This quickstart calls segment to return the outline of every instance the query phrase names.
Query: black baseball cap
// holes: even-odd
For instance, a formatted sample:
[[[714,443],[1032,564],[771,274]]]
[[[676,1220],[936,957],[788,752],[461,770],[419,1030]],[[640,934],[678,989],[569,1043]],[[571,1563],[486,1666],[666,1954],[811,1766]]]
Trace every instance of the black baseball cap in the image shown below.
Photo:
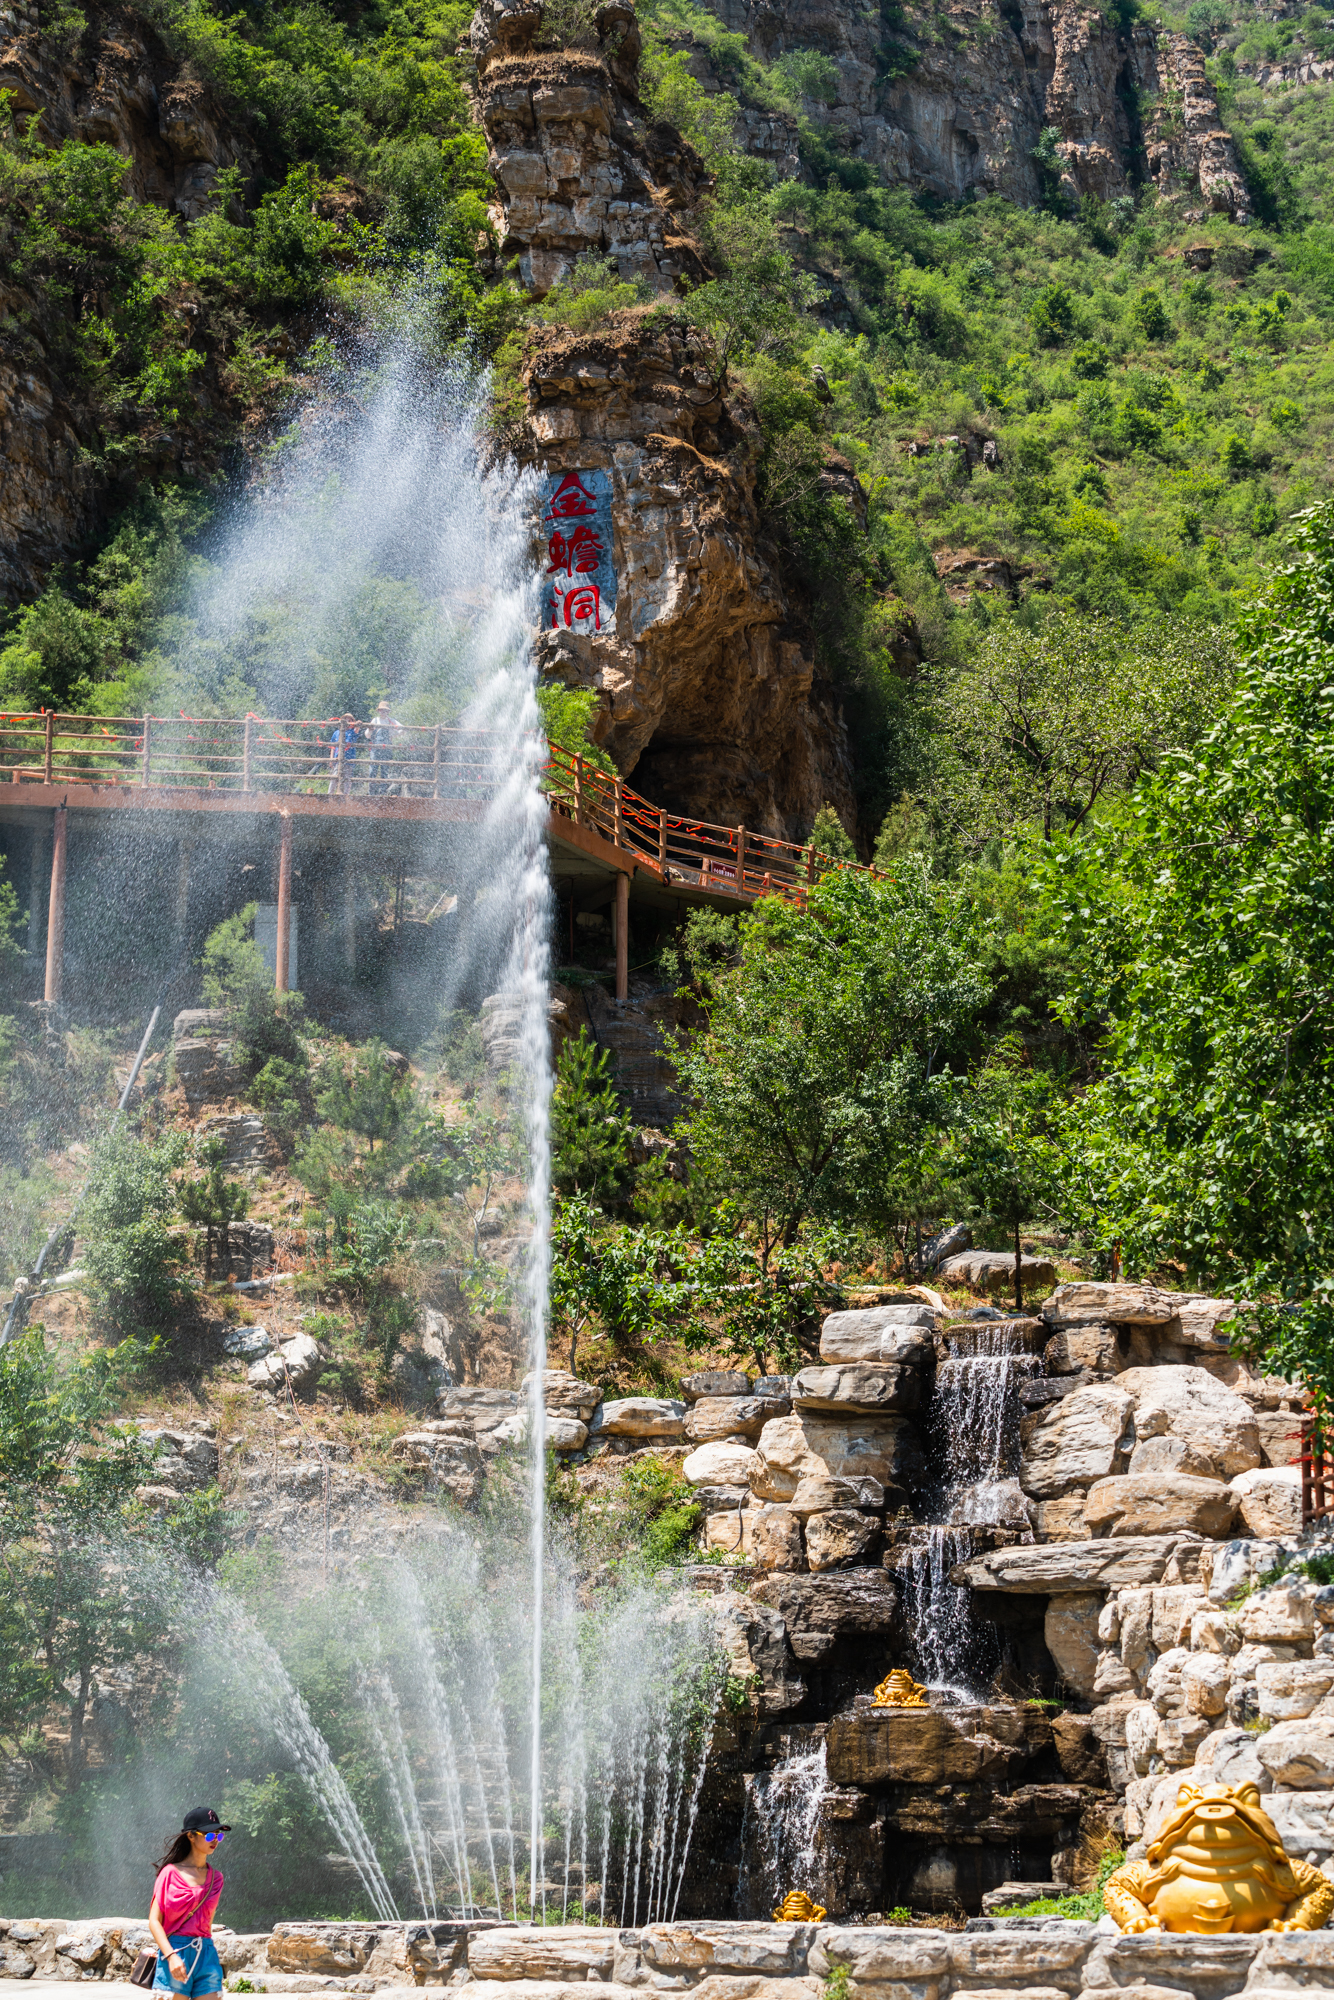
[[[210,1807],[194,1808],[186,1814],[183,1821],[183,1832],[231,1831],[230,1825],[220,1821],[217,1811]]]

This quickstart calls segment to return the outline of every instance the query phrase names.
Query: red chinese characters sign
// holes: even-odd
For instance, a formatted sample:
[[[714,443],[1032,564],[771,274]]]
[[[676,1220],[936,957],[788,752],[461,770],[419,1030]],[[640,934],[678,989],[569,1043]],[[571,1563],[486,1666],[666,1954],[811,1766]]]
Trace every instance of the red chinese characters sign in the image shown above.
[[[591,633],[605,632],[612,623],[617,593],[611,511],[611,479],[606,471],[550,473],[544,483],[542,530],[544,542],[542,618],[545,627]]]

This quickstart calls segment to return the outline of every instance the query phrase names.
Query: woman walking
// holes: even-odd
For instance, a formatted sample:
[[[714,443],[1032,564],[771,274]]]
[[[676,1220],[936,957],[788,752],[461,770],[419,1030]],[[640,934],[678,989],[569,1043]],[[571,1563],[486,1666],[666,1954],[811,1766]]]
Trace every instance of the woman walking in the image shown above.
[[[212,1918],[223,1888],[223,1875],[211,1863],[230,1827],[221,1823],[214,1808],[196,1808],[185,1815],[181,1832],[171,1842],[159,1865],[148,1922],[159,1951],[153,1990],[189,1996],[194,2000],[221,1993],[224,1973],[211,1934]]]

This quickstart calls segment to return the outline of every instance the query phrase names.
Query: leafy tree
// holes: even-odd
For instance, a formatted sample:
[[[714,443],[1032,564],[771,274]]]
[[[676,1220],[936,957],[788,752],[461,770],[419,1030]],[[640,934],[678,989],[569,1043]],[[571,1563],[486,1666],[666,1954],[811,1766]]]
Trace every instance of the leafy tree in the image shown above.
[[[743,354],[789,355],[795,352],[803,331],[803,316],[816,299],[817,289],[813,275],[797,270],[790,255],[781,247],[770,212],[758,198],[750,198],[713,214],[709,244],[724,274],[699,286],[688,295],[685,308],[688,319],[712,333],[716,343],[719,384],[726,381],[729,364]]]
[[[250,1096],[264,1113],[267,1126],[287,1150],[293,1146],[308,1115],[309,1097],[309,1069],[304,1058],[297,1062],[281,1055],[270,1055],[256,1073],[250,1086]],[[279,1015],[285,1026],[291,1026],[290,1015]]]
[[[587,764],[609,775],[616,775],[617,767],[609,754],[593,742],[589,733],[598,703],[597,695],[591,690],[565,687],[562,683],[548,681],[538,685],[537,698],[543,729],[550,743],[570,753],[581,755]]]
[[[1074,300],[1068,286],[1054,282],[1044,287],[1034,305],[1032,315],[1034,332],[1041,345],[1054,346],[1066,341],[1076,328]]]
[[[1032,1066],[1019,1036],[1002,1036],[979,1067],[959,1108],[959,1122],[952,1149],[954,1175],[973,1211],[1009,1233],[1013,1241],[1015,1310],[1024,1311],[1020,1229],[1049,1207],[1053,1180],[1053,1154],[1048,1122],[1057,1097],[1054,1078]]]
[[[1226,33],[1231,24],[1230,9],[1220,0],[1193,0],[1186,13],[1186,29],[1188,34],[1203,50],[1206,55],[1213,54],[1217,38]]]
[[[242,1183],[225,1179],[226,1146],[221,1136],[215,1135],[202,1141],[197,1150],[197,1156],[204,1169],[203,1173],[178,1184],[178,1203],[182,1216],[205,1229],[205,1279],[211,1280],[215,1233],[224,1240],[230,1222],[244,1218],[249,1208],[249,1197]]]
[[[1147,340],[1154,341],[1165,339],[1171,333],[1171,323],[1160,291],[1154,287],[1147,287],[1137,294],[1131,305],[1131,320],[1137,331]]]
[[[771,1248],[754,1232],[746,1232],[741,1215],[725,1202],[710,1218],[710,1227],[698,1243],[686,1244],[681,1228],[663,1246],[664,1259],[677,1274],[675,1288],[664,1295],[664,1312],[679,1312],[681,1337],[688,1348],[724,1354],[763,1373],[799,1367],[802,1332],[815,1326],[817,1306],[834,1304],[839,1290],[825,1277],[825,1270],[848,1246],[839,1229],[806,1232],[794,1243]]]
[[[1276,124],[1266,118],[1234,134],[1248,192],[1259,220],[1270,227],[1293,229],[1300,224],[1302,205],[1284,134]]]
[[[977,842],[1035,823],[1046,840],[1063,828],[1079,828],[1106,797],[1129,786],[1170,747],[1192,741],[1210,719],[1230,682],[1230,648],[1218,630],[1177,621],[1131,636],[1110,620],[1055,612],[1034,631],[1008,621],[992,626],[964,666],[937,679],[937,717],[949,751],[941,806],[967,839]]]
[[[161,1646],[168,1632],[167,1591],[154,1585],[153,1570],[134,1560],[135,1545],[151,1560],[153,1544],[179,1549],[179,1530],[147,1523],[133,1501],[134,1488],[152,1477],[153,1448],[135,1431],[115,1429],[112,1412],[145,1351],[131,1341],[62,1367],[45,1349],[40,1328],[34,1328],[0,1352],[0,1737],[19,1738],[53,1709],[64,1712],[68,1725],[59,1754],[64,1785],[77,1788],[87,1773],[87,1725],[102,1673],[141,1659]],[[182,1553],[175,1553],[171,1572],[179,1593]],[[216,1488],[204,1506],[216,1508]]]
[[[225,1009],[235,1034],[237,1058],[251,1069],[261,1105],[276,1108],[280,1124],[288,1134],[308,1103],[308,1051],[299,1031],[304,1019],[304,1002],[299,992],[276,993],[273,979],[253,936],[257,905],[252,902],[216,926],[205,942],[201,956],[203,994],[209,1006]]]
[[[328,1079],[315,1097],[320,1116],[344,1131],[365,1139],[373,1156],[377,1139],[383,1146],[394,1139],[412,1107],[415,1093],[411,1076],[389,1061],[386,1045],[377,1038],[366,1044],[360,1056],[347,1067],[332,1063],[326,1073]]]
[[[1110,352],[1102,342],[1090,341],[1081,344],[1072,351],[1071,363],[1075,376],[1085,380],[1095,380],[1105,378],[1111,364]]]
[[[586,1196],[578,1193],[561,1203],[553,1220],[550,1307],[553,1325],[569,1339],[570,1370],[574,1369],[578,1337],[595,1315],[614,1344],[628,1350],[640,1346],[660,1328],[676,1297],[662,1268],[665,1242],[650,1231],[608,1226],[599,1208]]]
[[[1334,509],[1327,505],[1304,517],[1297,560],[1280,574],[1270,601],[1244,619],[1237,691],[1220,720],[1194,751],[1175,755],[1131,807],[1122,825],[1053,856],[1047,879],[1053,907],[1079,948],[1078,969],[1063,1004],[1067,1019],[1105,1021],[1104,1074],[1070,1114],[1063,1173],[1065,1210],[1104,1248],[1121,1242],[1128,1270],[1149,1272],[1171,1258],[1195,1281],[1286,1307],[1261,1314],[1251,1336],[1255,1352],[1306,1378],[1322,1402],[1334,1388],[1334,1074],[1326,1025],[1334,1002],[1334,930],[1329,921],[1329,885],[1334,876],[1334,690],[1328,669],[1334,638]]]
[[[692,910],[687,919],[682,941],[683,957],[698,988],[707,992],[713,980],[725,965],[735,961],[739,946],[738,920],[721,911],[706,906]]]
[[[808,835],[804,859],[814,854],[854,863],[858,860],[855,844],[834,807],[827,802],[817,812]]]
[[[560,1053],[551,1106],[551,1137],[554,1185],[564,1193],[587,1193],[603,1204],[613,1199],[624,1186],[628,1174],[633,1125],[626,1115],[613,1082],[608,1052],[598,1047],[584,1028],[567,1040]]]
[[[971,930],[958,902],[917,865],[905,864],[886,882],[840,870],[820,880],[803,910],[767,897],[740,920],[741,963],[716,974],[706,1005],[708,1029],[693,1035],[678,1064],[691,1109],[683,1124],[695,1173],[715,1199],[729,1198],[756,1231],[763,1261],[780,1245],[793,1246],[805,1219],[865,1218],[877,1213],[892,1166],[919,1127],[942,1119],[950,1092],[947,1054],[986,992],[972,962]]]
[[[94,1146],[87,1187],[79,1219],[90,1298],[98,1323],[123,1335],[164,1325],[180,1304],[178,1274],[182,1243],[170,1224],[178,1204],[173,1175],[183,1163],[189,1143],[186,1133],[172,1131],[155,1140],[141,1139],[122,1126],[102,1136]]]
[[[607,1220],[596,1201],[577,1193],[558,1204],[553,1219],[548,1298],[551,1332],[568,1340],[568,1369],[575,1374],[579,1338],[597,1311],[593,1273],[597,1263],[597,1242]]]

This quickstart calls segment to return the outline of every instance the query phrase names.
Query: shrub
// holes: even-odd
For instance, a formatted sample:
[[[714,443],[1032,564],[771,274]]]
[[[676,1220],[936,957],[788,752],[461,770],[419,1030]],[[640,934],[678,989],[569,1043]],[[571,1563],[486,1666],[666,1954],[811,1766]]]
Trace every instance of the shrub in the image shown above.
[[[1160,292],[1154,287],[1147,287],[1136,295],[1131,307],[1131,319],[1134,326],[1143,338],[1152,341],[1164,340],[1172,331],[1170,320]]]
[[[1063,343],[1074,331],[1076,322],[1073,296],[1068,287],[1062,284],[1049,284],[1041,292],[1033,308],[1031,316],[1035,335],[1041,345],[1054,346]]]
[[[177,1273],[182,1243],[169,1224],[178,1204],[172,1176],[187,1156],[187,1135],[175,1131],[154,1142],[139,1139],[121,1127],[97,1141],[80,1218],[90,1298],[98,1324],[121,1336],[163,1325],[180,1303]]]

